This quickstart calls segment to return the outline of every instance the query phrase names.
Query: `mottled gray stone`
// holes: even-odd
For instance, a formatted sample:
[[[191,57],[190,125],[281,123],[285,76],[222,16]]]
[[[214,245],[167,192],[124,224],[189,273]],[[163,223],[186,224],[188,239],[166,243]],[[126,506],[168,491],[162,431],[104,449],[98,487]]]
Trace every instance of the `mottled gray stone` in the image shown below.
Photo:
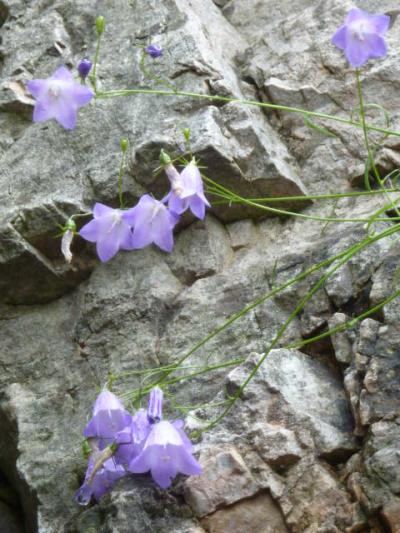
[[[190,284],[197,279],[213,275],[221,271],[226,264],[230,261],[232,254],[230,243],[229,236],[225,228],[217,220],[210,216],[203,221],[198,221],[194,223],[177,237],[173,254],[167,257],[167,261],[172,271],[183,283]]]
[[[96,200],[117,206],[116,180],[119,163],[119,138],[125,136],[131,141],[123,187],[129,206],[146,190],[160,197],[168,190],[166,176],[154,173],[162,146],[175,156],[185,151],[181,130],[190,127],[193,151],[213,179],[247,197],[305,194],[303,183],[314,193],[347,192],[361,183],[366,155],[360,131],[323,121],[338,137],[326,137],[305,126],[298,116],[191,98],[142,96],[99,101],[80,110],[77,130],[68,133],[55,123],[31,124],[32,100],[24,90],[24,81],[49,75],[62,62],[72,67],[83,55],[94,56],[94,18],[101,13],[107,21],[98,73],[100,88],[156,86],[139,71],[140,45],[154,39],[166,49],[162,60],[149,64],[183,90],[299,105],[347,117],[356,102],[353,73],[329,40],[350,6],[349,1],[258,0],[172,0],[116,3],[49,0],[0,2],[1,47],[0,54],[0,300],[0,370],[0,469],[17,495],[2,516],[19,506],[28,533],[125,533],[146,531],[184,533],[220,530],[235,517],[251,515],[255,529],[263,518],[268,533],[276,522],[279,531],[364,531],[383,526],[394,532],[398,514],[399,318],[398,301],[391,302],[377,315],[362,322],[360,328],[334,335],[329,343],[304,347],[308,354],[283,348],[273,351],[223,422],[204,434],[195,447],[207,474],[185,480],[197,513],[208,513],[199,525],[185,498],[180,477],[169,491],[160,491],[147,475],[124,478],[100,503],[83,510],[74,503],[73,496],[83,478],[85,465],[80,452],[81,433],[98,390],[113,375],[173,363],[227,319],[258,299],[263,302],[191,355],[186,366],[224,363],[238,356],[248,360],[226,377],[226,368],[169,388],[176,401],[187,406],[226,398],[225,392],[234,393],[255,366],[251,353],[262,354],[295,307],[326,271],[322,270],[268,300],[268,292],[369,235],[364,222],[335,224],[291,217],[260,219],[273,213],[247,206],[216,204],[203,223],[188,217],[177,230],[175,251],[170,256],[152,247],[132,253],[123,252],[106,265],[97,263],[93,246],[78,238],[74,242],[74,258],[70,267],[62,261],[56,227],[74,212],[88,211]],[[390,295],[397,283],[398,247],[395,236],[369,246],[331,277],[287,328],[275,348],[283,347],[360,313]],[[385,60],[369,62],[364,72],[366,101],[383,102],[392,114],[392,128],[398,128],[398,19],[388,34],[390,52]],[[265,204],[318,217],[365,218],[385,205],[382,197],[363,197],[311,203],[302,201]],[[383,172],[398,167],[398,141],[388,138],[376,155]],[[188,416],[187,429],[197,428],[221,412],[221,407],[203,408]],[[123,395],[130,409],[129,391],[141,384],[137,375],[115,380],[113,391]],[[367,10],[398,9],[394,1],[362,0],[356,5]],[[377,232],[392,225],[390,221],[369,228]],[[166,416],[179,416],[166,401]]]
[[[252,496],[258,492],[261,488],[256,483],[241,456],[235,448],[231,446],[224,446],[219,448],[215,447],[203,450],[199,459],[203,472],[201,476],[191,477],[185,482],[185,495],[196,516],[203,517],[213,512],[219,507],[229,505],[245,498]]]
[[[331,339],[337,361],[342,364],[347,365],[351,363],[353,355],[352,346],[354,339],[354,333],[350,330],[346,330],[344,331],[340,331],[331,335]],[[329,321],[329,330],[344,324],[351,319],[343,313],[334,313]]]

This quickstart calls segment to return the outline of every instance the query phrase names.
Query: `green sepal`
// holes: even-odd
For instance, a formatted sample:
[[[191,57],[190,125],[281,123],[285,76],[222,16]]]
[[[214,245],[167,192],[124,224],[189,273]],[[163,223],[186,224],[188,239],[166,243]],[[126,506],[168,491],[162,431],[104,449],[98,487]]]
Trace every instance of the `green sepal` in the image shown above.
[[[171,157],[162,149],[161,150],[159,160],[163,166],[166,166],[172,163]]]

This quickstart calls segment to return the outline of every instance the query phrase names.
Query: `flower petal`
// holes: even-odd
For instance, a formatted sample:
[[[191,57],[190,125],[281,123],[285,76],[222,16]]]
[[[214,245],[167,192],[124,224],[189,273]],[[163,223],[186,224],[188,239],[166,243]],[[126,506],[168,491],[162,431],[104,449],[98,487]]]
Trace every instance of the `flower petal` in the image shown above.
[[[205,216],[205,205],[202,199],[196,195],[191,198],[190,197],[189,203],[190,209],[195,216],[201,220],[203,220]]]
[[[381,34],[385,33],[389,28],[391,19],[390,20],[390,16],[386,15],[371,15],[370,17],[370,21],[372,25],[373,25],[376,32],[376,33]]]
[[[346,47],[347,37],[347,33],[348,31],[346,26],[341,26],[332,37],[332,43],[336,46],[341,49],[345,49]]]
[[[96,247],[98,256],[102,262],[108,262],[111,258],[115,256],[119,249],[119,244],[118,239],[115,238],[115,232],[111,231],[107,235],[102,237],[102,239],[97,241],[97,245]]]
[[[48,81],[44,79],[36,79],[29,81],[26,86],[30,93],[36,98],[38,98],[41,93],[45,90],[46,90],[48,83]]]
[[[76,84],[74,83],[71,87],[69,91],[69,95],[74,104],[78,107],[83,106],[90,102],[94,95],[93,91],[89,88],[82,85]]]
[[[132,240],[132,249],[140,249],[145,247],[152,243],[153,239],[151,227],[147,223],[142,223],[135,226],[133,233]]]
[[[103,229],[103,225],[97,219],[93,219],[82,227],[79,232],[80,236],[86,240],[90,242],[96,242],[100,237],[102,233]]]
[[[59,99],[53,106],[54,118],[66,129],[74,129],[76,125],[77,119],[77,110],[76,106],[66,99]]]
[[[99,218],[111,213],[115,210],[114,209],[103,204],[97,202],[94,207],[93,210],[93,214],[95,218]]]
[[[71,70],[64,66],[60,66],[53,74],[50,79],[65,81],[66,82],[73,82],[73,76]]]
[[[40,122],[48,120],[52,118],[53,118],[53,114],[51,110],[49,107],[38,101],[37,101],[34,108],[33,115],[33,121],[36,122]]]

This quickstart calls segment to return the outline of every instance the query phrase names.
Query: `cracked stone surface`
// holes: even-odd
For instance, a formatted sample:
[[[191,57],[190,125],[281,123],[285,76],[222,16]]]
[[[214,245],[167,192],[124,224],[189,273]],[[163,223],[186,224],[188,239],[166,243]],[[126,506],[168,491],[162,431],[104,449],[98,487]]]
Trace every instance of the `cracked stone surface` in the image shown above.
[[[399,441],[400,437],[400,338],[398,301],[394,299],[374,314],[314,344],[298,345],[303,340],[346,322],[385,299],[397,288],[399,247],[396,234],[373,243],[332,274],[281,336],[280,328],[329,265],[266,300],[261,298],[278,286],[394,223],[388,218],[368,228],[362,222],[333,224],[305,218],[277,217],[250,206],[215,204],[203,222],[186,217],[177,229],[174,252],[170,256],[153,247],[130,253],[122,252],[107,264],[100,264],[91,245],[76,237],[72,265],[63,262],[57,228],[74,212],[87,212],[97,200],[116,207],[120,137],[130,140],[123,190],[130,206],[145,190],[161,198],[167,190],[167,178],[156,171],[161,147],[175,156],[185,151],[182,128],[191,128],[192,149],[213,179],[247,197],[296,196],[361,190],[365,158],[361,131],[333,122],[320,122],[336,136],[326,136],[308,127],[298,115],[260,110],[243,104],[146,95],[97,101],[80,110],[77,129],[67,133],[54,122],[32,124],[32,100],[23,87],[30,78],[49,76],[62,62],[72,68],[84,56],[94,56],[94,18],[105,15],[106,26],[98,72],[100,89],[157,85],[140,72],[140,46],[154,40],[166,49],[162,60],[150,64],[180,90],[292,105],[345,117],[357,105],[352,71],[329,40],[351,4],[346,0],[281,0],[144,0],[84,2],[80,0],[2,0],[0,8],[0,533],[176,533],[397,532],[400,519]],[[259,298],[263,301],[191,355],[185,366],[220,365],[240,357],[242,363],[171,386],[175,401],[186,406],[222,402],[235,393],[273,341],[271,352],[234,407],[219,424],[196,439],[196,453],[204,470],[203,477],[178,478],[169,491],[161,491],[147,475],[124,477],[100,503],[82,510],[73,499],[86,471],[81,452],[81,434],[97,392],[112,375],[174,363],[228,318]],[[391,0],[359,0],[358,8],[390,12],[393,22],[388,38],[390,52],[385,59],[368,63],[363,73],[366,101],[383,103],[391,115],[391,128],[399,128],[398,4]],[[314,217],[365,218],[386,204],[384,197],[373,196],[310,202],[299,199],[270,205]],[[380,170],[390,171],[399,166],[398,140],[388,137],[376,152]],[[221,413],[222,406],[189,407],[185,425],[190,431]],[[114,389],[131,409],[129,391],[141,384],[137,375],[114,382]],[[383,123],[379,113],[369,110],[377,124]],[[167,415],[177,415],[170,403]]]

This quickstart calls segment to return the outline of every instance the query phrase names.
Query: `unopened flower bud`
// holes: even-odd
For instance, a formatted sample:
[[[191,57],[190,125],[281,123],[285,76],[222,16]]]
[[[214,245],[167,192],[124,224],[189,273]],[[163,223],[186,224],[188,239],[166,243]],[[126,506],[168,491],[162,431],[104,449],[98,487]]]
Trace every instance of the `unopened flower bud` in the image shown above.
[[[154,387],[151,391],[148,406],[147,415],[150,423],[154,423],[159,422],[162,418],[163,393],[163,391],[158,387]]]
[[[97,35],[100,36],[102,35],[105,29],[105,18],[102,16],[98,16],[96,20],[96,27]]]
[[[156,44],[149,44],[145,49],[146,53],[152,57],[153,59],[156,58],[161,57],[163,54],[163,48],[160,46]]]
[[[123,137],[120,141],[120,147],[122,152],[125,153],[128,147],[129,141],[128,143],[128,139],[124,138]]]
[[[78,71],[79,75],[82,80],[86,79],[92,67],[92,63],[89,59],[85,58],[79,62],[77,69],[78,69]]]
[[[189,142],[190,140],[190,134],[191,136],[190,130],[189,128],[185,128],[183,131],[184,139],[185,137],[186,142]]]

